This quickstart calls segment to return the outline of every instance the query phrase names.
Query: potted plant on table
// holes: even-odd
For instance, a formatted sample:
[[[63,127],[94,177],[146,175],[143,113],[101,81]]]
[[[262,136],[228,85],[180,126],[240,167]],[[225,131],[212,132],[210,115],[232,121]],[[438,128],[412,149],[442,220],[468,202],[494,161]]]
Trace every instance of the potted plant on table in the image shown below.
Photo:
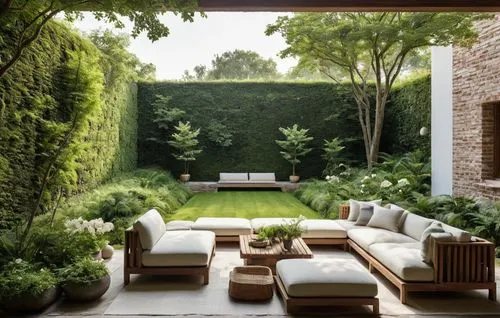
[[[305,219],[303,216],[299,216],[291,221],[287,221],[280,225],[278,232],[280,237],[283,242],[283,248],[288,251],[292,249],[293,244],[293,240],[300,237],[304,231],[304,228],[299,224]]]
[[[189,169],[189,164],[191,161],[195,161],[197,157],[203,151],[199,149],[197,137],[200,133],[200,129],[193,130],[191,126],[189,121],[185,123],[181,122],[175,128],[176,132],[171,135],[172,139],[168,141],[169,145],[176,149],[177,153],[171,154],[178,160],[184,162],[184,170],[179,179],[183,182],[187,182],[190,178]]]
[[[59,278],[61,281],[63,291],[68,299],[78,301],[91,301],[100,298],[109,288],[111,279],[106,265],[101,261],[97,261],[87,257],[79,260],[59,270]]]
[[[58,285],[56,276],[50,270],[36,266],[21,259],[17,259],[6,264],[0,271],[0,307],[8,311],[38,312],[44,309],[54,302],[60,296],[60,289]]]
[[[292,174],[290,177],[290,181],[295,183],[299,181],[300,177],[296,175],[295,166],[301,162],[299,158],[304,156],[312,150],[312,148],[307,148],[308,143],[314,138],[307,135],[308,129],[302,129],[295,123],[291,128],[289,127],[286,128],[280,127],[279,130],[286,138],[285,140],[275,140],[275,142],[284,150],[280,152],[285,160],[289,161],[292,165]]]

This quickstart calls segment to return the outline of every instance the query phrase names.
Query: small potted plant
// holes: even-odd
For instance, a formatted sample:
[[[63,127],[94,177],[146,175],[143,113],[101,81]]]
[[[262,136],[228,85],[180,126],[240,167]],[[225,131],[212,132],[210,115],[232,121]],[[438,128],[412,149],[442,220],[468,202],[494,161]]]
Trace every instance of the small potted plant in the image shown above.
[[[60,294],[60,289],[58,285],[56,276],[49,270],[45,268],[40,268],[21,259],[17,259],[6,264],[0,271],[0,307],[8,311],[39,312],[44,309],[57,300]]]
[[[304,231],[303,227],[299,224],[305,219],[303,216],[300,216],[291,221],[287,221],[280,225],[278,231],[280,237],[283,242],[283,248],[288,251],[292,249],[293,243],[293,239],[301,237],[301,236]]]
[[[265,226],[259,229],[258,234],[258,239],[262,240],[266,240],[271,244],[276,243],[279,241],[280,235],[280,226],[278,225],[268,225],[270,226]]]
[[[79,257],[84,257],[85,250],[86,252],[96,259],[101,259],[101,250],[107,246],[108,242],[106,239],[104,234],[113,230],[115,226],[110,222],[104,222],[101,218],[89,220],[85,220],[79,216],[79,218],[66,221],[64,224],[66,231],[69,232],[70,237],[73,241],[78,242],[78,248],[81,252]]]
[[[190,180],[189,168],[189,164],[191,161],[195,161],[197,157],[203,150],[199,149],[197,137],[200,133],[200,129],[195,130],[191,128],[190,122],[182,123],[184,122],[179,122],[175,128],[176,132],[171,135],[172,139],[168,141],[169,145],[176,149],[177,152],[172,154],[177,160],[184,162],[184,172],[180,175],[180,179],[182,182],[186,182]]]
[[[63,291],[68,299],[76,301],[92,301],[101,297],[109,288],[111,279],[106,265],[101,261],[97,261],[87,257],[79,260],[63,268],[59,272],[59,278],[61,282]]]
[[[301,129],[296,123],[291,127],[284,128],[280,127],[279,130],[286,138],[285,140],[274,140],[283,150],[280,152],[285,160],[289,161],[292,165],[292,174],[290,177],[290,181],[295,183],[299,181],[300,177],[296,175],[296,165],[301,162],[299,158],[304,156],[313,149],[306,147],[309,142],[314,138],[307,135],[308,129]]]

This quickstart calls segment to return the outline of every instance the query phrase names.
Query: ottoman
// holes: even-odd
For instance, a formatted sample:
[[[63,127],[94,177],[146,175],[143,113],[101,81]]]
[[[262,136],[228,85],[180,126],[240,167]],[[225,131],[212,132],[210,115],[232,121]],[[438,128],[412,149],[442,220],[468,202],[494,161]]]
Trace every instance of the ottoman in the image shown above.
[[[228,291],[230,296],[234,299],[248,301],[263,301],[271,299],[273,295],[273,285],[274,285],[272,273],[270,268],[263,266],[240,266],[233,269],[230,274],[229,286]]]
[[[376,281],[368,271],[354,260],[350,259],[289,259],[279,261],[276,266],[276,280],[277,288],[284,300],[287,312],[292,311],[297,306],[351,306],[372,305],[374,315],[379,313],[379,301],[376,297],[377,293],[377,285]]]

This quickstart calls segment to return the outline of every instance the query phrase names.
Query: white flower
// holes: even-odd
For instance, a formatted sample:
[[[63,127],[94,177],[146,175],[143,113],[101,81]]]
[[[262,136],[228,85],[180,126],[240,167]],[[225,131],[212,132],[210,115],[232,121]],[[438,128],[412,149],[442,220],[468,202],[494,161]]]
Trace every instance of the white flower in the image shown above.
[[[16,264],[18,264],[22,263],[23,260],[19,258],[18,257],[15,261]]]
[[[385,180],[381,182],[380,187],[383,188],[387,188],[392,186],[393,185],[390,181],[386,180]]]
[[[409,179],[403,178],[399,180],[398,181],[398,186],[402,186],[401,187],[405,186],[410,185],[410,182],[407,180]]]
[[[329,181],[330,183],[339,182],[340,180],[341,179],[337,176],[334,175],[330,176],[329,177]]]
[[[369,179],[371,178],[368,176],[364,176],[364,179],[363,177],[362,182],[364,182]]]
[[[367,185],[364,184],[362,184],[361,187],[363,188]]]
[[[376,176],[376,174],[371,174],[371,178],[375,178]]]
[[[325,178],[328,182],[331,178],[328,174]]]

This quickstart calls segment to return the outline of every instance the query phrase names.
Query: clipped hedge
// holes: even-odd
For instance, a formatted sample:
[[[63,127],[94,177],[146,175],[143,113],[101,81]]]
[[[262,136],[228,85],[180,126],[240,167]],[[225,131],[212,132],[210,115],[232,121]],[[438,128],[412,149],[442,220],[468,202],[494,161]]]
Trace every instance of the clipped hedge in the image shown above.
[[[61,140],[63,123],[69,123],[72,115],[68,100],[73,92],[67,82],[68,78],[76,75],[68,73],[70,60],[76,56],[85,56],[88,61],[93,61],[88,72],[94,72],[96,78],[108,78],[102,66],[98,63],[103,57],[102,53],[90,42],[61,23],[51,22],[43,30],[39,38],[24,52],[22,57],[0,80],[0,228],[8,227],[12,218],[18,218],[32,209],[46,165],[46,154],[55,152],[55,147]],[[103,87],[98,90],[89,90],[85,87],[78,87],[78,94],[83,94],[100,92],[99,105],[89,116],[85,129],[77,135],[71,145],[71,149],[79,152],[63,156],[57,165],[64,170],[64,175],[53,175],[44,197],[42,212],[47,210],[60,187],[69,183],[73,185],[72,191],[80,191],[88,189],[109,178],[117,172],[130,170],[136,168],[136,153],[137,117],[135,85],[129,79],[119,76],[110,81],[103,82]],[[0,57],[8,55],[13,33],[18,31],[11,25],[0,25]]]
[[[138,155],[139,166],[160,166],[179,174],[182,165],[171,156],[168,145],[149,140],[155,138],[166,141],[168,136],[159,130],[154,122],[155,116],[152,104],[157,94],[171,97],[169,106],[178,108],[186,112],[182,120],[189,120],[194,128],[201,128],[199,139],[204,152],[191,166],[190,172],[195,180],[218,180],[218,172],[276,172],[278,180],[286,180],[291,173],[291,166],[281,157],[279,148],[274,140],[284,138],[277,128],[290,126],[296,123],[302,127],[310,129],[309,134],[315,137],[311,145],[315,150],[306,156],[296,170],[304,178],[320,175],[325,166],[321,158],[323,140],[338,137],[345,139],[359,137],[359,126],[357,122],[356,107],[348,85],[332,85],[328,83],[219,82],[186,83],[166,82],[139,83],[138,96],[139,122],[138,147]],[[224,125],[232,132],[231,145],[225,148],[210,140],[207,135],[209,123],[213,118]],[[363,160],[362,141],[358,139],[347,144],[346,160]]]

